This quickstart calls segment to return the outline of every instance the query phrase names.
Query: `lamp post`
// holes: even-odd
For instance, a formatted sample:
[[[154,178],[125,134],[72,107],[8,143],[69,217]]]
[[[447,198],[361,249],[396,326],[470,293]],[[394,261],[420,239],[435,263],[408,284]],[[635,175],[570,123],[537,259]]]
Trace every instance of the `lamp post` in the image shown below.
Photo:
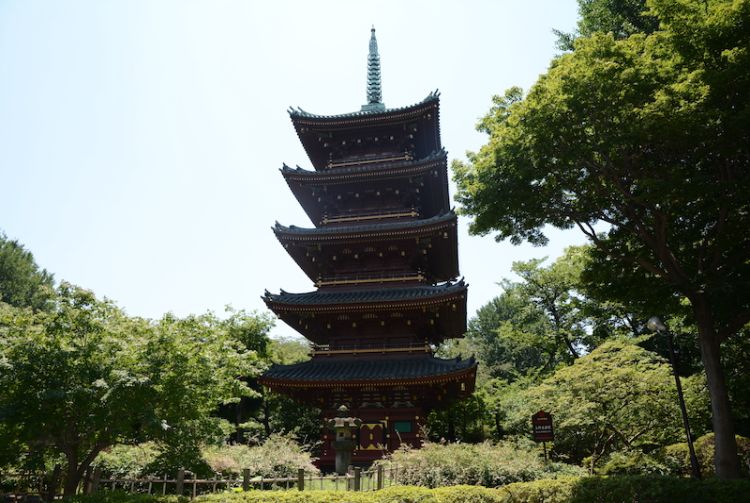
[[[664,323],[659,317],[653,316],[647,322],[647,328],[652,331],[657,333],[666,335],[670,359],[677,390],[678,398],[689,450],[692,477],[697,479],[701,478],[700,470],[693,444],[686,407],[682,390],[681,384],[676,365],[676,358],[673,343],[673,336]]]

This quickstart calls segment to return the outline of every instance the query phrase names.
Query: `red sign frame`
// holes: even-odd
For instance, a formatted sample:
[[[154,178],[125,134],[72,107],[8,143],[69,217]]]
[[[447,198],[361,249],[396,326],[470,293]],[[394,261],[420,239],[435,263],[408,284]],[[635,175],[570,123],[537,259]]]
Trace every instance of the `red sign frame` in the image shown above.
[[[538,442],[554,441],[554,433],[552,415],[544,411],[540,410],[531,417],[533,439]]]

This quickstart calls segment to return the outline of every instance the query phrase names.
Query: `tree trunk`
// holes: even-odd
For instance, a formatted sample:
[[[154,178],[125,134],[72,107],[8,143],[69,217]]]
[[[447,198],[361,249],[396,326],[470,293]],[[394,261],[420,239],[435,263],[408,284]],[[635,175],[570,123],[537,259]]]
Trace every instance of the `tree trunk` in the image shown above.
[[[265,391],[265,387],[261,389],[263,417],[262,422],[267,439],[272,434],[272,430],[270,422],[270,408],[268,402],[268,398]]]
[[[691,301],[698,328],[701,354],[706,374],[712,410],[712,422],[715,439],[715,452],[714,463],[716,476],[723,479],[737,478],[741,476],[737,447],[731,409],[723,371],[720,358],[720,346],[709,307],[705,298],[698,298]]]
[[[85,472],[91,465],[99,453],[108,444],[97,444],[92,449],[83,459],[79,464],[79,457],[76,447],[65,453],[67,466],[63,488],[63,497],[66,499],[76,496],[77,489]]]
[[[455,442],[456,438],[454,416],[453,412],[449,410],[447,416],[448,422],[447,427],[447,434],[449,442]]]
[[[66,471],[63,489],[63,497],[67,499],[75,496],[81,479],[81,476],[77,464],[77,456],[66,456],[68,465]]]

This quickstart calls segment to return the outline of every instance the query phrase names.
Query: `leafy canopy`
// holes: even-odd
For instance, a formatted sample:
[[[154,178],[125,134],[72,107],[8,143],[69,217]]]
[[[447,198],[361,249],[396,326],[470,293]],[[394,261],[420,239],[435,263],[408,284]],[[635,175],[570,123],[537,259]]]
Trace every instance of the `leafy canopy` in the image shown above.
[[[57,290],[54,306],[48,312],[14,308],[0,302],[0,424],[13,426],[0,430],[24,451],[64,455],[67,463],[65,493],[71,494],[86,469],[101,450],[115,444],[157,440],[181,453],[194,450],[199,442],[212,438],[222,438],[227,430],[226,422],[213,416],[218,405],[253,393],[239,377],[258,375],[259,369],[256,354],[237,341],[229,326],[210,314],[181,319],[168,315],[157,322],[128,317],[111,302],[98,299],[90,292],[63,282]]]
[[[683,437],[674,383],[669,365],[660,357],[630,342],[613,340],[604,343],[589,354],[576,360],[574,364],[560,369],[539,384],[524,389],[519,387],[506,389],[500,403],[506,413],[505,425],[508,431],[527,435],[531,415],[541,409],[553,413],[555,432],[554,451],[579,462],[587,458],[593,468],[600,458],[613,451],[647,449],[677,441]],[[701,392],[701,380],[697,378],[686,379],[684,384],[691,411],[706,409],[705,397]]]
[[[497,232],[497,238],[545,244],[543,228],[547,223],[560,228],[580,227],[602,250],[600,265],[621,278],[635,275],[643,281],[657,283],[662,299],[665,292],[706,292],[721,334],[732,334],[750,318],[750,265],[746,259],[750,244],[746,230],[750,225],[750,130],[750,51],[750,31],[741,29],[750,16],[748,1],[680,2],[655,1],[650,4],[665,28],[650,35],[636,34],[624,39],[598,32],[576,40],[574,52],[558,57],[524,98],[517,87],[494,99],[494,106],[478,127],[491,135],[488,143],[477,153],[468,153],[468,163],[453,163],[462,211],[474,217],[470,231],[480,234]],[[604,236],[593,229],[597,221],[610,225]]]
[[[30,307],[36,309],[42,309],[47,307],[53,292],[53,275],[38,267],[31,252],[27,250],[17,241],[8,239],[4,234],[0,232],[0,301],[18,307]]]

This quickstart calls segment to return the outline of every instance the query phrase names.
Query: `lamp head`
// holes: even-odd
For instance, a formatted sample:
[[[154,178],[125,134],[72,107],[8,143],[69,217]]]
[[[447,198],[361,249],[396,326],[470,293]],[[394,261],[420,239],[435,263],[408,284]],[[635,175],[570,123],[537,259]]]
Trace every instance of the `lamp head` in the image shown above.
[[[667,331],[667,327],[661,319],[657,316],[652,316],[647,322],[646,326],[650,331],[657,332],[663,332]]]

